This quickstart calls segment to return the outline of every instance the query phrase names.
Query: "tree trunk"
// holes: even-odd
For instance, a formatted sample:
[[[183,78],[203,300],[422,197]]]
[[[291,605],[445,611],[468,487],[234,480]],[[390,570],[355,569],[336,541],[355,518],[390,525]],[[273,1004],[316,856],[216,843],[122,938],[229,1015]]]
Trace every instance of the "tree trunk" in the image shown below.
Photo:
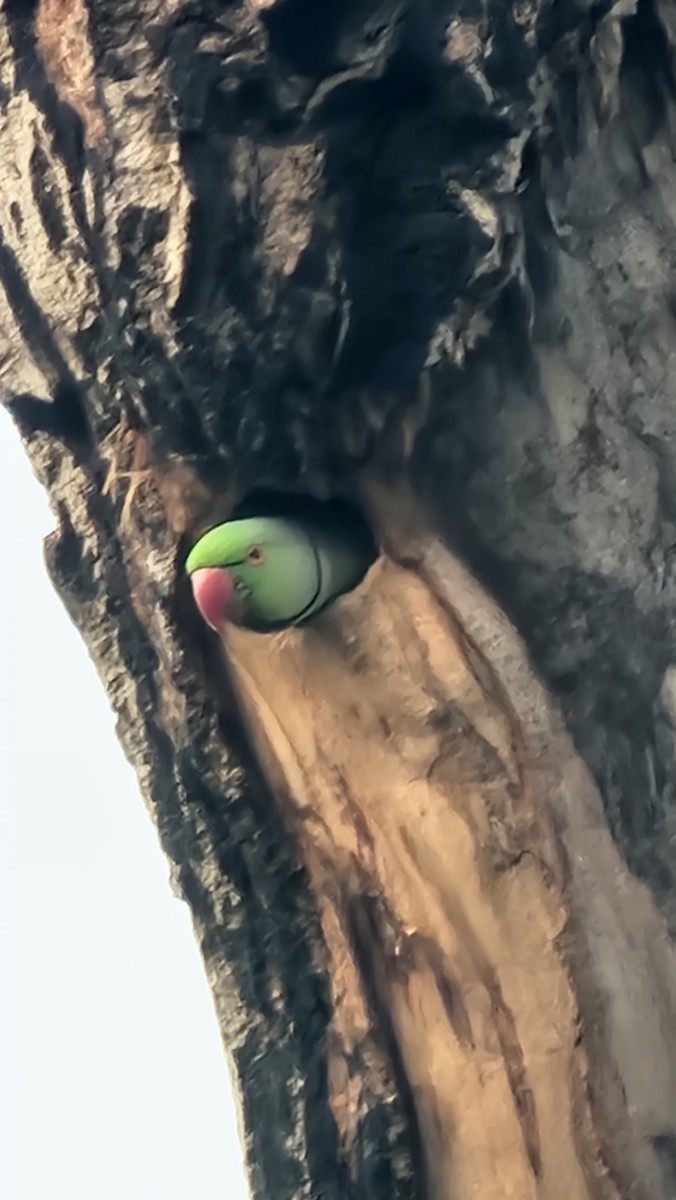
[[[190,905],[242,1109],[246,1154],[254,1200],[673,1200],[676,1195],[676,293],[676,10],[670,0],[490,0],[482,6],[443,0],[40,0],[5,0],[0,17],[0,357],[3,392],[58,521],[46,548],[49,571],[98,668],[181,894]],[[347,498],[369,519],[382,553],[361,585],[304,628],[272,637],[237,631],[220,644],[196,617],[181,564],[191,543],[245,496],[259,488]]]

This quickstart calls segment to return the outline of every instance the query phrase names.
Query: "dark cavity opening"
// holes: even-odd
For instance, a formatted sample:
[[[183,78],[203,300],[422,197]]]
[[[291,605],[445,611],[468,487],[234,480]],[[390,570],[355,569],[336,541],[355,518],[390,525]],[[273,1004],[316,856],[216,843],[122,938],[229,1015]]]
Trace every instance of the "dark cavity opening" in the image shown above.
[[[364,515],[356,505],[341,496],[321,500],[307,494],[285,493],[259,488],[251,491],[234,507],[228,519],[234,520],[257,516],[278,517],[332,527],[353,538],[370,554],[372,562],[378,557],[379,552],[374,535]]]

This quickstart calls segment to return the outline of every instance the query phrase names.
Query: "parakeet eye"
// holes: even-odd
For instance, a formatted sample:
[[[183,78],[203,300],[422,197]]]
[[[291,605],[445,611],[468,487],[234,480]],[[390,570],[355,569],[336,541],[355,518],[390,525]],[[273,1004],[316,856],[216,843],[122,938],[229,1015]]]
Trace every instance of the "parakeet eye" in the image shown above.
[[[249,551],[246,558],[246,562],[250,565],[260,565],[264,559],[263,550],[258,546],[253,546]]]

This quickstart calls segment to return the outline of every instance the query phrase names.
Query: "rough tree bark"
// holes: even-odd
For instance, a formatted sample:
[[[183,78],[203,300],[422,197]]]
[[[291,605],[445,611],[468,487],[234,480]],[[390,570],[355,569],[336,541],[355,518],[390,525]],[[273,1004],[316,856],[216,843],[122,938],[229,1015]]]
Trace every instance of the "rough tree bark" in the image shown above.
[[[676,1195],[676,328],[676,9],[670,0],[193,0],[5,0],[0,17],[0,308],[3,393],[58,520],[46,552],[51,576],[96,662],[180,892],[190,904],[241,1104],[252,1192],[257,1199],[673,1200]],[[197,621],[180,567],[190,540],[257,487],[347,497],[368,516],[383,551],[361,586],[304,630],[270,638],[241,633],[222,648]]]

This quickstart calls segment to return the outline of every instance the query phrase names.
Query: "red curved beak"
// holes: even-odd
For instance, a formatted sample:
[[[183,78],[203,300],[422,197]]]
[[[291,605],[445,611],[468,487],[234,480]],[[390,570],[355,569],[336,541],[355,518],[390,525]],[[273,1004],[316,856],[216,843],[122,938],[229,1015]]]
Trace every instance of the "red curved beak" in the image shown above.
[[[205,568],[194,571],[190,576],[195,602],[202,618],[212,629],[217,630],[228,621],[237,621],[241,616],[241,600],[236,590],[235,582],[229,572],[220,568]]]

